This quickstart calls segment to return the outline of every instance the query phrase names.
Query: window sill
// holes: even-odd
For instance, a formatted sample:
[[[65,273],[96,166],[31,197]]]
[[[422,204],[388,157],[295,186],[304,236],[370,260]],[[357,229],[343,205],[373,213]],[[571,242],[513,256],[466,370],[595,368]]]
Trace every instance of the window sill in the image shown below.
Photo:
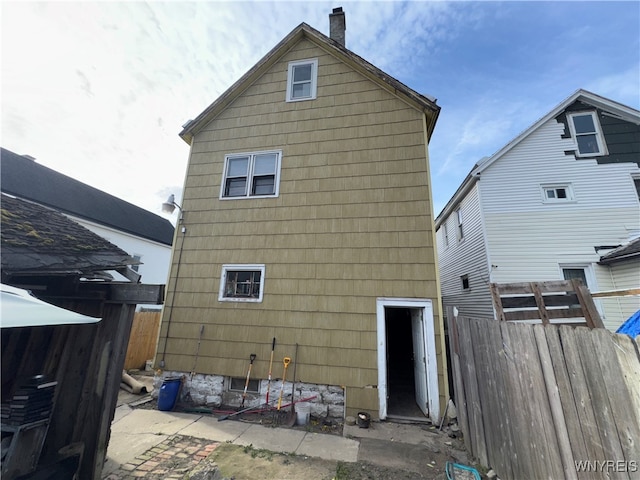
[[[217,300],[220,302],[243,303],[260,303],[262,302],[262,298],[238,298],[224,297]]]
[[[257,199],[274,198],[278,198],[280,194],[274,194],[272,195],[265,195],[243,196],[229,196],[224,197],[222,196],[218,198],[221,200],[227,201],[232,200],[253,200]]]

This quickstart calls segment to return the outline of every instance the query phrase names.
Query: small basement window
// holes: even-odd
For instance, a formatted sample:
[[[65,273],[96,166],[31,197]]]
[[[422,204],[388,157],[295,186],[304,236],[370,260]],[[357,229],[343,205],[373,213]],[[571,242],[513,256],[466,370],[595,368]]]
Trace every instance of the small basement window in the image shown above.
[[[541,186],[543,194],[543,202],[548,203],[565,202],[574,200],[571,185],[569,184],[562,185],[543,185]]]
[[[468,290],[470,289],[469,276],[467,275],[463,275],[459,278],[461,278],[462,288],[464,290]]]
[[[289,63],[288,69],[286,101],[289,102],[315,99],[317,94],[317,79],[318,59],[307,59]]]
[[[606,146],[598,118],[596,112],[581,112],[568,115],[570,129],[576,143],[577,149],[577,156],[582,157],[586,157],[607,155]]]
[[[228,390],[233,391],[244,392],[245,383],[247,378],[231,377],[229,382],[229,386]],[[247,392],[255,393],[259,393],[259,379],[250,379],[247,388]]]
[[[264,277],[265,265],[223,265],[219,295],[219,301],[261,302],[263,297]]]

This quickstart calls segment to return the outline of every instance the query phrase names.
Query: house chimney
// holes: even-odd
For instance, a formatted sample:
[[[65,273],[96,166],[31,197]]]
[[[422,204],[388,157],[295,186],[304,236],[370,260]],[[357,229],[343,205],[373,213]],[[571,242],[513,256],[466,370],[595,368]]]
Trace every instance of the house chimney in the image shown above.
[[[345,46],[345,36],[346,26],[345,15],[341,6],[333,9],[332,13],[329,15],[330,25],[330,38],[334,40],[343,46]]]

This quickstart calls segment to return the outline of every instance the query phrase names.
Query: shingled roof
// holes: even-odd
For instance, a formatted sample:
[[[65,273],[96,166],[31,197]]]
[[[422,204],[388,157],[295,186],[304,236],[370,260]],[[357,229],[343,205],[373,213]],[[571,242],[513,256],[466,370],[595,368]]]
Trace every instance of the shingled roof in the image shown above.
[[[609,264],[626,260],[635,257],[640,259],[640,236],[630,242],[615,249],[602,256],[600,259],[599,264]]]
[[[2,148],[0,152],[0,167],[2,172],[0,179],[1,191],[17,197],[26,199],[55,209],[67,214],[143,238],[167,245],[172,245],[174,229],[169,221],[155,214],[44,166],[29,158]]]
[[[20,276],[47,276],[68,275],[78,277],[104,276],[103,272],[110,270],[121,270],[129,265],[138,264],[126,252],[57,211],[31,202],[3,194],[0,198],[1,221],[0,232],[2,282],[12,284],[12,278]]]

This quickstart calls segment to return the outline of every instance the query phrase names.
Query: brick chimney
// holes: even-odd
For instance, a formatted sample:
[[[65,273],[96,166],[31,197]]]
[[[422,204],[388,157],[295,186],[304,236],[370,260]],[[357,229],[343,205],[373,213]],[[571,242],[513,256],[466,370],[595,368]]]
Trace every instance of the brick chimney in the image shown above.
[[[333,9],[332,13],[329,15],[330,25],[330,38],[341,44],[343,46],[345,46],[345,35],[346,27],[345,14],[341,6]]]

